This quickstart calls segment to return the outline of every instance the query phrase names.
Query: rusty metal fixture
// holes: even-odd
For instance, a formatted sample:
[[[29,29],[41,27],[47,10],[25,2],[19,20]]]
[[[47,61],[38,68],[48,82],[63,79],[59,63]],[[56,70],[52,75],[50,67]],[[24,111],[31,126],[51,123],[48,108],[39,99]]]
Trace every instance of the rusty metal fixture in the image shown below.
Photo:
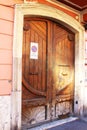
[[[68,34],[68,36],[67,36],[69,41],[74,41],[74,37],[73,34]]]
[[[24,23],[23,31],[24,29],[24,31],[28,31],[29,29],[30,28],[28,23],[26,23],[28,22]]]

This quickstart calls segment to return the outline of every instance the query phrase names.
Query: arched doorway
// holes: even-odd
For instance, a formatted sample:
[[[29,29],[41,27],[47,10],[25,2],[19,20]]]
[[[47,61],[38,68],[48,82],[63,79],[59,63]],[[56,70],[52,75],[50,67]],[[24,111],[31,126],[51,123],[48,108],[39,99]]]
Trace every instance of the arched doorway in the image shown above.
[[[81,25],[75,20],[69,16],[62,12],[51,7],[51,8],[48,6],[36,3],[32,4],[28,4],[18,5],[16,7],[15,27],[14,39],[13,54],[13,85],[12,102],[12,126],[15,126],[17,129],[21,127],[21,116],[22,102],[21,98],[22,88],[22,49],[23,29],[23,25],[24,17],[27,16],[34,16],[32,17],[39,16],[46,17],[52,20],[54,19],[55,22],[57,22],[57,24],[61,22],[61,25],[63,25],[73,32],[75,35],[75,61],[74,59],[75,67],[75,82],[74,100],[74,113],[78,114],[79,115],[83,114],[83,105],[82,90],[83,90],[82,86],[84,86],[84,71],[81,71],[81,68],[84,68],[84,45],[83,47],[84,42],[83,31],[84,31]],[[55,93],[51,96],[53,97],[51,101],[56,98]],[[55,47],[52,51],[55,56]],[[56,78],[53,77],[53,80],[54,82]],[[48,62],[52,62],[50,58]],[[52,44],[51,43],[51,47],[52,49]],[[55,89],[52,90],[55,92]],[[53,70],[55,68],[54,66]],[[56,62],[57,64],[57,59]],[[51,83],[51,78],[50,81]],[[49,95],[48,98],[49,100]],[[30,71],[29,73],[31,73]],[[65,72],[64,74],[66,74]],[[55,74],[51,74],[53,75]],[[54,61],[54,58],[53,59]],[[52,65],[53,67],[53,64]],[[48,74],[49,76],[49,73]]]
[[[25,17],[24,22],[23,44],[22,49],[23,47],[22,58],[22,117],[23,125],[31,126],[45,121],[63,118],[70,116],[73,113],[74,95],[74,54],[75,38],[74,33],[62,25],[50,20],[47,20],[47,18],[35,18]]]

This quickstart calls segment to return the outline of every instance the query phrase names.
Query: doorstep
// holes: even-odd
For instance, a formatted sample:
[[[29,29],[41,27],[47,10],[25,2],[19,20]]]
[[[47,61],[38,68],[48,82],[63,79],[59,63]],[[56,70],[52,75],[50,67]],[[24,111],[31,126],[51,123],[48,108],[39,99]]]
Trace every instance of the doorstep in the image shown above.
[[[27,128],[26,130],[45,130],[59,125],[73,121],[79,118],[77,117],[69,117],[69,118],[58,120],[47,123],[33,128],[28,128],[30,129]]]

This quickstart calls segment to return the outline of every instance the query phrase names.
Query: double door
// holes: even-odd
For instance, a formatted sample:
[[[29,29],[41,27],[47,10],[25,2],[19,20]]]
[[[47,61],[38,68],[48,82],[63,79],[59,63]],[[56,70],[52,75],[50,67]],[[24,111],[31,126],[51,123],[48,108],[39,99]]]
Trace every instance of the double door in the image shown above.
[[[69,30],[60,24],[57,23],[52,21],[41,18],[42,19],[36,18],[28,18],[28,17],[24,19],[23,37],[23,41],[22,72],[22,124],[25,125],[31,126],[48,120],[52,120],[70,115],[73,111],[74,88],[74,38],[74,34]]]

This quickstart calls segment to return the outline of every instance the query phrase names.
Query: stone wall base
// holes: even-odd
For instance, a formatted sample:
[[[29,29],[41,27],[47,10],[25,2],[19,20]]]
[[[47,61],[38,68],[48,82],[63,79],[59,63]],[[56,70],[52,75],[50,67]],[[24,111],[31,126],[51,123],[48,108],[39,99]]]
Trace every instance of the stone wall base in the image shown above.
[[[11,97],[9,96],[0,96],[0,130],[10,130],[10,118],[11,106],[10,105],[11,101]]]

